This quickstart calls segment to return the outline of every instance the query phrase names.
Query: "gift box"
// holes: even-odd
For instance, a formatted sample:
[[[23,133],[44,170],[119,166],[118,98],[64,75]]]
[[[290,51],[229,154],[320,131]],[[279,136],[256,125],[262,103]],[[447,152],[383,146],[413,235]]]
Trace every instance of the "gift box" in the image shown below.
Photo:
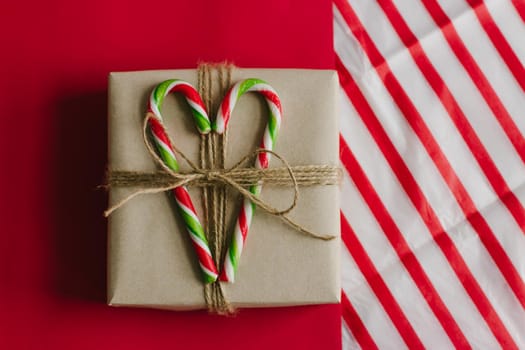
[[[287,215],[294,221],[314,232],[336,235],[335,239],[321,240],[302,234],[275,216],[256,208],[236,274],[235,283],[221,283],[226,299],[235,307],[263,307],[338,303],[340,298],[339,247],[339,187],[332,185],[300,186],[296,207]],[[198,261],[182,219],[169,192],[139,195],[131,200],[110,215],[108,221],[108,305],[146,307],[181,310],[206,308],[201,272]],[[336,108],[338,81],[336,72],[328,70],[279,69],[236,69],[231,70],[231,83],[248,78],[260,78],[272,86],[279,95],[283,111],[281,126],[273,150],[292,166],[309,165],[339,165],[338,130]],[[156,85],[168,79],[180,79],[196,86],[199,82],[197,69],[110,73],[109,81],[109,141],[108,172],[119,170],[149,173],[159,170],[148,151],[143,140],[143,122],[150,94]],[[268,119],[268,108],[259,94],[247,93],[238,100],[228,125],[225,167],[230,167],[257,148]],[[171,94],[163,101],[162,112],[165,126],[175,146],[191,160],[198,161],[200,136],[191,117],[191,109],[180,94]],[[275,186],[263,185],[260,199],[278,208],[285,208],[293,199],[293,186]],[[228,189],[226,200],[226,229],[229,235],[242,201],[237,191]],[[217,109],[223,94],[216,73],[210,75],[212,102],[212,112]],[[134,191],[133,187],[111,187],[109,191],[109,206],[113,205]],[[189,191],[199,217],[203,218],[202,189],[188,185]],[[272,157],[269,167],[282,166],[276,157]],[[180,172],[191,171],[187,163],[180,162]]]

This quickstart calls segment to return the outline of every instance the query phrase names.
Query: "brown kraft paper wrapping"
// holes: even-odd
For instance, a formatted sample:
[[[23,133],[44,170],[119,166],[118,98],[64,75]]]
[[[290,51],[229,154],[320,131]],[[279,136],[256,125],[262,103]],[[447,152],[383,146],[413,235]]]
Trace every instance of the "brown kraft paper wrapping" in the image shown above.
[[[279,218],[256,209],[234,283],[222,285],[227,298],[234,307],[263,307],[337,303],[340,297],[339,226],[339,189],[337,185],[300,187],[299,201],[289,217],[310,230],[325,234],[337,234],[336,240],[324,241],[302,235],[283,223]],[[180,310],[205,308],[201,273],[187,233],[169,193],[140,195],[113,213],[108,220],[108,304],[115,306],[149,307]],[[289,69],[235,69],[232,73],[232,83],[248,78],[260,78],[269,83],[279,94],[283,109],[282,123],[274,150],[292,165],[338,165],[337,76],[334,71]],[[109,170],[156,171],[157,167],[146,149],[142,136],[142,125],[149,95],[155,85],[167,79],[182,79],[197,87],[197,71],[188,69],[111,73],[109,79]],[[253,92],[241,97],[233,112],[229,126],[226,164],[227,168],[257,148],[267,121],[267,108],[262,98]],[[181,95],[171,93],[163,105],[164,122],[175,146],[196,162],[198,161],[199,135],[193,123],[190,110]],[[260,197],[278,208],[285,208],[293,200],[293,188],[265,185]],[[230,233],[242,198],[232,190],[228,190],[227,232]],[[110,188],[110,205],[132,192],[131,188]],[[190,193],[202,221],[201,189],[190,187]],[[269,166],[283,166],[273,156]],[[181,171],[190,171],[189,167],[181,160]]]

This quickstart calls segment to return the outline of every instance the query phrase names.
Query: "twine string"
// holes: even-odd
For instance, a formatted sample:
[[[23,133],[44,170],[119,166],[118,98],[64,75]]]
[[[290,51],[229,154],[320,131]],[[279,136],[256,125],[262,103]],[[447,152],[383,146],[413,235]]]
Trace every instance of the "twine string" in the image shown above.
[[[188,165],[193,170],[189,172],[176,172],[167,167],[154,150],[147,134],[147,127],[149,118],[155,118],[152,114],[148,114],[145,119],[143,129],[147,149],[154,160],[162,169],[164,173],[144,173],[128,171],[113,171],[108,174],[108,187],[141,186],[108,208],[103,214],[107,217],[138,195],[160,193],[185,185],[199,185],[205,188],[215,188],[219,185],[227,185],[232,188],[251,201],[258,207],[266,212],[279,218],[299,232],[311,237],[326,240],[334,239],[335,235],[320,234],[307,229],[285,216],[297,206],[299,195],[299,181],[292,166],[280,155],[273,151],[265,149],[257,149],[245,156],[229,169],[215,169],[201,168],[194,164],[183,152],[172,146],[174,150]],[[278,209],[255,195],[245,188],[246,185],[270,182],[275,174],[278,183],[282,184],[286,182],[293,185],[293,198],[290,204],[284,209]],[[308,180],[300,183],[315,184],[337,184],[341,175],[339,167],[309,165],[301,167],[301,178]],[[264,169],[245,168],[241,167],[248,161],[261,153],[269,153],[284,164],[284,168]],[[210,207],[219,201],[208,194],[212,199],[207,201],[207,211],[211,213],[212,220],[215,224],[218,214],[214,215]],[[287,172],[288,182],[283,176],[283,169]],[[144,186],[148,181],[150,186]]]

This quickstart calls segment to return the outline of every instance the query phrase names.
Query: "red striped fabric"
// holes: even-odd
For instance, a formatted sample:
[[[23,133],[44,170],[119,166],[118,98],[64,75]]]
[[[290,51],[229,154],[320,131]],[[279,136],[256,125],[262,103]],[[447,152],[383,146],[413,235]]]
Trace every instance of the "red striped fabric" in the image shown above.
[[[406,344],[413,348],[423,348],[421,341],[408,320],[397,303],[369,257],[356,236],[343,214],[341,216],[341,231],[344,244],[352,256],[358,266],[361,273],[374,292],[378,297],[383,307]],[[345,302],[343,297],[343,312],[344,320],[350,328],[359,319],[359,315],[350,309],[349,302]],[[361,338],[356,333],[360,334],[365,332],[360,325],[362,322],[358,321],[360,329],[352,330],[358,340]],[[350,321],[348,317],[346,317],[347,313],[352,313],[354,321]],[[343,148],[345,153],[349,152],[347,148]],[[346,296],[343,290],[343,296]]]
[[[525,22],[525,3],[521,0],[512,0],[512,2],[516,10],[524,22]]]
[[[516,349],[525,347],[525,187],[525,119],[522,111],[525,104],[525,46],[524,5],[522,1],[490,1],[470,0],[451,2],[428,0],[419,2],[350,0],[334,0],[334,40],[337,68],[341,86],[341,113],[340,158],[345,170],[341,215],[343,246],[343,345],[345,349],[451,348]]]
[[[366,328],[348,299],[344,292],[342,292],[341,301],[343,307],[343,311],[342,313],[344,321],[353,331],[358,343],[364,348],[373,350],[378,348],[368,332]]]
[[[520,86],[525,92],[525,70],[520,60],[494,21],[485,3],[480,0],[468,0],[469,5],[471,6],[488,37],[502,58]]]

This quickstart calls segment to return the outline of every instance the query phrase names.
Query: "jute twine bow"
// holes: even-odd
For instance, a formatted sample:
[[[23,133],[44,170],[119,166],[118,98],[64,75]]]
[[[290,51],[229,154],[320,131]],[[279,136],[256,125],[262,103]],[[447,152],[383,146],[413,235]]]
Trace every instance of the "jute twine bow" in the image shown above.
[[[225,216],[226,210],[226,188],[228,187],[235,190],[266,212],[277,217],[298,232],[317,239],[332,240],[336,235],[320,234],[307,229],[285,215],[297,206],[300,186],[327,185],[338,185],[342,176],[340,167],[328,165],[314,165],[292,166],[280,155],[271,150],[257,149],[245,156],[232,167],[225,169],[227,133],[220,135],[213,133],[201,135],[200,150],[200,166],[196,165],[182,152],[173,146],[175,151],[192,169],[188,172],[176,172],[167,167],[152,146],[148,136],[148,120],[156,117],[149,112],[144,119],[143,128],[143,136],[148,152],[162,170],[154,173],[114,170],[108,172],[106,187],[136,187],[133,192],[108,208],[104,213],[106,217],[138,195],[159,193],[171,190],[184,185],[201,187],[203,196],[204,222],[215,264],[219,266],[224,259],[226,240]],[[217,69],[219,81],[220,96],[224,95],[231,82],[232,65],[226,64],[213,65],[204,63],[199,65],[199,91],[209,112],[214,110],[212,94],[212,69]],[[272,185],[293,187],[293,199],[287,207],[280,210],[248,191],[245,187],[263,183]],[[220,281],[205,285],[204,291],[206,304],[210,312],[225,315],[231,315],[236,311],[226,299]],[[284,167],[261,169],[244,167],[245,163],[261,153],[269,153],[283,163]]]

